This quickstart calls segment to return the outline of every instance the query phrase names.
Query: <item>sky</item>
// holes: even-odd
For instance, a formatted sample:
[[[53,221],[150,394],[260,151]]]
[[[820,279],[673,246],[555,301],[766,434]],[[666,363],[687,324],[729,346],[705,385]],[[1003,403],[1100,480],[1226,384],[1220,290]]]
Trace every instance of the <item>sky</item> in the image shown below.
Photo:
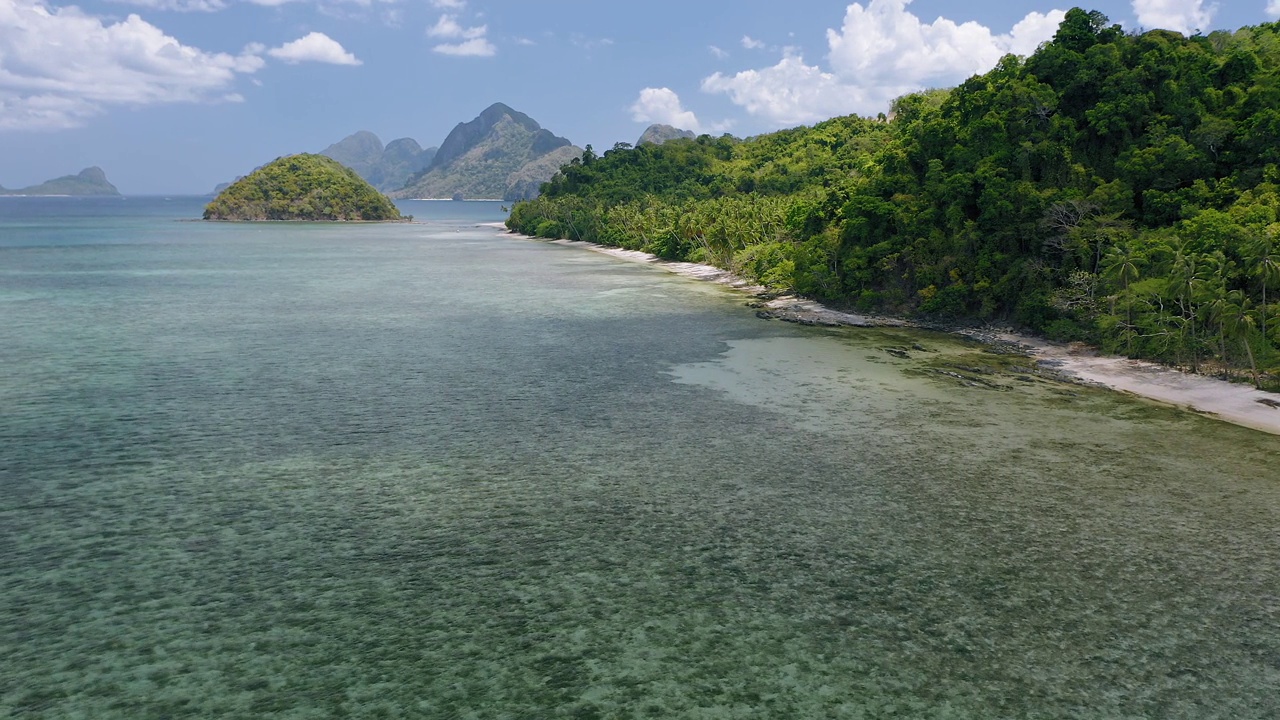
[[[1053,34],[1069,3],[1013,0],[647,0],[643,3],[591,0],[86,0],[0,0],[0,187],[20,188],[97,164],[124,194],[199,194],[286,153],[316,152],[358,130],[374,131],[384,142],[410,136],[426,147],[439,145],[453,127],[499,101],[527,114],[556,134],[603,152],[617,142],[634,142],[649,124],[659,122],[695,131],[744,137],[851,113],[875,116],[901,94],[928,87],[949,87],[990,68],[1006,53],[1028,54]],[[1097,0],[1081,7],[1100,11],[1129,30],[1162,28],[1192,34],[1280,20],[1280,0]]]

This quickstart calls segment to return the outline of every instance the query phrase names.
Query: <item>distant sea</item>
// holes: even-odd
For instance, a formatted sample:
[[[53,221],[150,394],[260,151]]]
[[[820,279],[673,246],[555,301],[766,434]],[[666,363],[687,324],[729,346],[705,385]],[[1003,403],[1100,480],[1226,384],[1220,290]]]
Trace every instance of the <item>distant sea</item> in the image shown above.
[[[1043,381],[1008,359],[948,336],[900,331],[807,328],[760,320],[736,293],[588,251],[517,238],[477,224],[502,220],[502,203],[400,202],[420,223],[383,225],[200,223],[203,198],[0,198],[0,717],[53,719],[274,718],[1280,718],[1280,438],[1105,392]],[[984,382],[961,381],[941,370],[958,365],[991,373]]]

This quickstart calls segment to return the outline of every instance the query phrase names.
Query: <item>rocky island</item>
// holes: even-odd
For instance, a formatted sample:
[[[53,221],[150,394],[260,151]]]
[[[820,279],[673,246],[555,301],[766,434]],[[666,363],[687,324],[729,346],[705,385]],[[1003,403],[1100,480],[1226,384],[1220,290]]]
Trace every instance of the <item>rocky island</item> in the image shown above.
[[[203,216],[205,220],[256,221],[361,221],[380,222],[404,220],[395,205],[354,171],[329,157],[311,154],[300,154],[279,158],[231,184],[207,205]]]
[[[97,166],[83,169],[79,174],[59,177],[34,186],[11,190],[0,187],[0,195],[47,196],[120,196],[118,189],[108,181],[104,171]]]

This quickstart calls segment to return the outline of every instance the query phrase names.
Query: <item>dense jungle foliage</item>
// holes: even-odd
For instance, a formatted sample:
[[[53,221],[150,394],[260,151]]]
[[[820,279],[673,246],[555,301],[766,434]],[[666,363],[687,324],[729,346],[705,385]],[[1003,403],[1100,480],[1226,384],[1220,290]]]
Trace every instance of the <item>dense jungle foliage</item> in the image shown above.
[[[395,205],[352,170],[324,155],[301,154],[279,158],[229,186],[207,205],[203,215],[206,220],[394,221],[403,219]]]
[[[1265,385],[1279,383],[1280,288],[1280,23],[1187,38],[1164,30],[1127,35],[1100,13],[1072,9],[1053,38],[1029,58],[1006,56],[996,68],[953,89],[929,91],[897,99],[887,120],[846,117],[742,141],[708,136],[634,148],[622,143],[598,157],[589,149],[544,186],[542,198],[513,207],[508,227],[532,235],[578,239],[649,251],[665,258],[715,263],[775,287],[861,308],[958,320],[1011,322],[1058,339],[1082,339],[1112,350],[1198,370],[1240,368]]]

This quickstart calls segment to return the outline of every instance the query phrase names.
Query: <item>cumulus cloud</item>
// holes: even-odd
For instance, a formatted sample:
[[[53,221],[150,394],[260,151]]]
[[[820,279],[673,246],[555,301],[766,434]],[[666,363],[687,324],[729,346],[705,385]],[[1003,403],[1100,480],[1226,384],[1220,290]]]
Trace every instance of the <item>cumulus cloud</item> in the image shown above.
[[[458,20],[456,15],[443,14],[434,25],[426,30],[429,37],[455,41],[438,44],[433,47],[433,51],[441,54],[464,57],[489,57],[496,54],[496,47],[486,39],[487,25],[464,27]],[[442,0],[449,3],[454,0]]]
[[[431,0],[431,5],[436,8],[458,10],[465,8],[466,4],[465,0]]]
[[[164,10],[182,12],[215,12],[227,8],[225,0],[121,0],[129,4],[159,10]]]
[[[487,25],[465,28],[457,22],[457,16],[447,14],[441,16],[433,27],[427,29],[427,33],[429,37],[447,38],[475,39],[485,36],[487,32]]]
[[[698,132],[702,129],[701,124],[694,113],[683,108],[681,101],[677,93],[668,88],[646,88],[641,91],[637,100],[630,108],[635,122],[664,124],[687,130]]]
[[[717,73],[702,81],[703,91],[724,94],[752,114],[779,124],[809,123],[840,114],[857,113],[870,114],[886,110],[892,98],[931,86],[951,86],[974,74],[988,71],[1006,53],[1028,54],[1052,36],[1065,16],[1065,11],[1031,12],[1003,35],[975,22],[960,23],[941,17],[927,24],[906,9],[912,0],[871,0],[866,4],[849,4],[840,30],[827,30],[829,69],[807,63],[795,50],[786,49],[779,63],[769,68],[748,70],[732,75]]]
[[[228,8],[233,0],[113,0],[117,3],[123,3],[129,5],[135,5],[156,10],[172,10],[179,13],[215,13]],[[307,0],[238,0],[253,5],[259,5],[270,8],[291,3],[302,3]],[[335,3],[345,3],[359,5],[371,5],[376,0],[329,0]],[[393,3],[397,0],[380,0],[386,3]]]
[[[1280,0],[1270,0],[1267,5],[1265,12],[1270,16],[1274,18],[1280,18]]]
[[[1171,30],[1189,35],[1199,30],[1209,28],[1213,17],[1217,10],[1217,4],[1212,4],[1206,7],[1204,0],[1133,0],[1132,4],[1135,15],[1139,23],[1145,27]],[[1280,3],[1273,0],[1266,7],[1269,12]]]
[[[52,8],[37,0],[0,0],[0,129],[58,129],[78,126],[110,105],[136,106],[177,102],[234,102],[242,99],[231,90],[238,75],[258,71],[265,63],[251,48],[238,55],[212,53],[184,45],[134,14],[112,24],[75,7]]]
[[[451,43],[439,44],[433,47],[434,52],[446,55],[461,57],[493,57],[496,53],[496,47],[485,38],[475,38],[458,43]]]
[[[710,45],[708,48],[710,53],[718,59],[724,60],[730,57],[730,53],[715,45]],[[1280,3],[1280,0],[1276,1]]]
[[[867,104],[867,92],[861,88],[844,82],[836,75],[806,64],[800,56],[786,56],[776,65],[759,70],[748,70],[729,77],[717,72],[702,82],[702,91],[727,94],[732,102],[746,109],[749,114],[765,118],[780,125],[793,125],[811,122],[855,111],[859,107]]]
[[[340,65],[359,65],[363,63],[351,53],[345,50],[342,45],[323,33],[311,32],[303,37],[267,51],[268,55],[282,60],[290,64],[305,62],[316,62]]]
[[[745,34],[741,40],[741,45],[746,49],[762,49],[766,46],[764,42],[757,39],[753,38]]]

